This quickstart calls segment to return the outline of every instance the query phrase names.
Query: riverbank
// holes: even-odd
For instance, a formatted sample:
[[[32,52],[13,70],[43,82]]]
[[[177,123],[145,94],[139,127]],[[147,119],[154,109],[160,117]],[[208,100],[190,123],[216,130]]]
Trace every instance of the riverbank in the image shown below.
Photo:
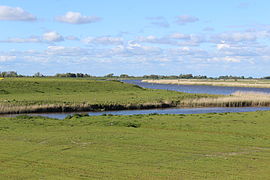
[[[187,85],[200,85],[217,86],[236,87],[243,87],[262,88],[270,88],[270,80],[236,80],[238,81],[232,80],[212,80],[205,79],[207,80],[197,79],[175,79],[173,80],[142,80],[142,82],[152,83],[161,84],[168,84]]]
[[[65,112],[88,111],[119,110],[142,109],[176,107],[179,103],[185,99],[191,99],[211,97],[219,97],[214,95],[200,94],[194,94],[171,91],[163,90],[146,89],[135,85],[123,83],[118,81],[100,81],[83,79],[61,78],[6,78],[0,81],[0,114],[15,113],[30,113],[53,112]]]
[[[265,93],[245,92],[238,92],[231,95],[218,95],[196,94],[178,92],[174,91],[150,89],[143,88],[136,85],[124,83],[117,81],[99,81],[83,79],[59,78],[6,78],[0,82],[0,114],[42,113],[59,112],[72,112],[95,111],[126,110],[152,109],[161,108],[170,108],[175,107],[179,108],[202,107],[270,107],[270,95]]]
[[[269,178],[270,149],[269,142],[270,120],[270,112],[253,112],[251,113],[228,113],[185,115],[153,115],[115,116],[99,116],[95,117],[81,116],[75,116],[60,120],[38,117],[21,116],[14,118],[1,118],[0,125],[0,163],[0,176],[4,179],[38,179],[43,177],[49,179],[156,179],[260,179],[265,179]]]
[[[154,109],[165,108],[191,108],[214,107],[270,107],[270,94],[263,93],[245,92],[237,92],[229,96],[202,97],[190,99],[191,98],[185,98],[180,101],[169,101],[161,103],[155,103],[133,104],[122,105],[120,104],[66,104],[53,104],[31,105],[18,106],[14,105],[8,106],[9,105],[0,105],[0,114],[12,114],[35,113],[42,113],[65,112],[73,112],[106,111],[134,110]]]

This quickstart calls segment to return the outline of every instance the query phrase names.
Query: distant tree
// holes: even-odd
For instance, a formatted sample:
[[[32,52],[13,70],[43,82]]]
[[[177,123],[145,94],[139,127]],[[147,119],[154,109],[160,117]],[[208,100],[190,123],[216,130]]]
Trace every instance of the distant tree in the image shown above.
[[[115,75],[112,73],[106,75],[103,77],[107,77],[111,78]]]
[[[77,72],[76,77],[82,77],[80,78],[84,77],[84,74],[80,73],[78,73]]]
[[[192,79],[193,77],[193,75],[191,74],[180,74],[179,77],[181,79]]]
[[[37,77],[43,77],[43,75],[39,72],[36,73],[32,76]]]
[[[16,73],[18,72],[12,71],[8,71],[6,72],[1,72],[0,76],[3,77],[17,77],[20,76]]]
[[[122,74],[118,77],[123,78],[128,78],[130,76],[126,74]]]

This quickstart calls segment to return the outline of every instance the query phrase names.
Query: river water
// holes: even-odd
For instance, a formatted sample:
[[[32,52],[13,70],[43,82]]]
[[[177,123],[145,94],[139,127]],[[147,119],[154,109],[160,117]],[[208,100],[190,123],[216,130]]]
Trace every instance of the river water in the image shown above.
[[[211,94],[228,95],[238,91],[248,91],[257,92],[270,93],[270,88],[259,88],[239,87],[231,87],[217,86],[197,85],[185,85],[165,84],[157,84],[151,83],[141,82],[141,80],[122,80],[122,82],[138,85],[145,88],[158,89],[172,90],[175,91],[190,93],[194,93]]]
[[[253,107],[233,108],[224,108],[220,107],[214,108],[210,107],[212,108],[175,108],[159,109],[139,110],[127,110],[113,111],[93,112],[84,112],[82,113],[87,113],[91,116],[97,116],[106,114],[115,115],[130,115],[147,114],[151,114],[155,113],[160,114],[191,114],[212,113],[216,113],[237,112],[243,112],[264,111],[269,111],[270,107]],[[59,119],[64,119],[67,115],[71,115],[76,113],[35,113],[31,114],[20,114],[20,115],[39,116],[54,118]],[[14,114],[10,114],[12,115],[4,115],[4,117],[14,117],[19,115]],[[78,113],[80,112],[75,112]]]
[[[161,109],[139,110],[124,110],[114,111],[92,112],[83,112],[88,114],[91,116],[96,116],[105,114],[120,115],[126,115],[147,114],[155,113],[162,114],[190,114],[213,113],[237,112],[265,111],[270,110],[270,107],[252,107],[230,108],[226,108],[220,107],[214,108],[173,108]],[[212,86],[178,85],[155,84],[145,83],[138,80],[125,80],[122,82],[138,85],[145,88],[160,89],[172,90],[177,91],[191,93],[196,93],[217,94],[221,94],[226,95],[231,94],[237,91],[252,91],[259,92],[270,93],[270,89],[264,88],[254,88],[232,87]],[[43,116],[52,118],[63,119],[68,115],[76,114],[74,113],[35,113],[33,114],[26,114],[33,116]],[[18,115],[11,114],[13,115],[3,115],[6,117],[13,117]]]

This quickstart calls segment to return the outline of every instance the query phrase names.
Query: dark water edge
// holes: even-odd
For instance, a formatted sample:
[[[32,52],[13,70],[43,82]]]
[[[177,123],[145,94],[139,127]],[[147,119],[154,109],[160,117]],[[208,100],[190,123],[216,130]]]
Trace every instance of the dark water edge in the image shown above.
[[[270,111],[270,107],[247,107],[229,108],[218,107],[214,108],[176,108],[156,109],[136,110],[127,110],[113,111],[93,112],[83,112],[85,115],[86,113],[90,116],[109,115],[137,115],[142,114],[140,115],[147,114],[155,114],[153,113],[160,114],[193,114],[214,113],[229,113],[244,112],[265,111]],[[74,113],[37,113],[17,114],[13,114],[1,115],[1,117],[15,117],[20,115],[39,116],[60,119],[64,119],[66,116],[80,113],[81,112],[78,112]]]
[[[160,89],[176,91],[181,92],[191,93],[200,94],[208,94],[225,95],[229,95],[235,92],[239,91],[258,92],[266,93],[270,93],[270,88],[261,88],[241,87],[233,87],[219,86],[199,85],[186,85],[166,84],[161,84],[151,83],[141,82],[141,80],[122,80],[122,82],[128,83],[140,86],[145,88],[156,89]]]

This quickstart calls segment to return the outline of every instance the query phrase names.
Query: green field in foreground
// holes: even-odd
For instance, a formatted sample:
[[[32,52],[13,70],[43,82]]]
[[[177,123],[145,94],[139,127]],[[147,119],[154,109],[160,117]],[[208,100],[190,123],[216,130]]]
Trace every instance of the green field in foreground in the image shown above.
[[[208,97],[211,95],[199,95],[163,90],[145,89],[135,85],[123,83],[118,81],[100,81],[83,79],[65,78],[7,78],[0,81],[0,111],[10,111],[15,106],[23,106],[44,105],[54,105],[69,106],[94,104],[105,105],[112,105],[119,104],[124,106],[132,104],[137,105],[139,104],[172,103],[178,104],[182,99],[189,99],[201,97]]]
[[[200,114],[196,115],[150,115],[116,116],[74,117],[70,119],[60,120],[35,117],[0,118],[0,179],[245,179],[269,179],[270,169],[270,112],[252,112],[247,113]]]

